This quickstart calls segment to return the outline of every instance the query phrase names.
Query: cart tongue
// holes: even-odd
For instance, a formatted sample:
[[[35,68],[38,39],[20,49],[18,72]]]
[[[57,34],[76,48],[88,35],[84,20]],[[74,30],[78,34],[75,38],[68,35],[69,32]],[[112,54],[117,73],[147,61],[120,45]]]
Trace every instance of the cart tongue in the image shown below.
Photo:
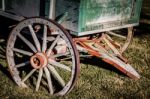
[[[119,46],[116,41],[115,43],[110,37],[109,38],[107,34],[102,34],[102,36],[100,38],[92,40],[93,39],[89,40],[80,38],[79,39],[75,39],[76,44],[79,45],[76,47],[80,47],[81,50],[84,51],[93,56],[99,57],[100,58],[104,61],[110,64],[122,72],[126,75],[134,79],[139,79],[140,77],[140,76],[132,66],[130,65],[125,57],[123,57],[119,50],[120,44]]]
[[[111,58],[108,54],[104,53],[101,53],[101,56],[99,57],[103,58],[101,59],[108,63],[112,65],[125,74],[130,77],[134,79],[139,79],[140,77],[140,76],[134,68],[129,64],[122,61],[116,57],[111,56]]]

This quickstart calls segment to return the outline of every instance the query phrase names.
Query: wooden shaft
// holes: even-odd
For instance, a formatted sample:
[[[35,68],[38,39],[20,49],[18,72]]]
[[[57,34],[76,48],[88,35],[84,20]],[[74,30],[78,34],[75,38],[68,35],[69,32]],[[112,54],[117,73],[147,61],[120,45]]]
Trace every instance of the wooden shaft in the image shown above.
[[[2,0],[2,10],[5,11],[5,0]]]
[[[55,18],[55,8],[56,0],[50,0],[49,13],[49,18],[54,20]]]

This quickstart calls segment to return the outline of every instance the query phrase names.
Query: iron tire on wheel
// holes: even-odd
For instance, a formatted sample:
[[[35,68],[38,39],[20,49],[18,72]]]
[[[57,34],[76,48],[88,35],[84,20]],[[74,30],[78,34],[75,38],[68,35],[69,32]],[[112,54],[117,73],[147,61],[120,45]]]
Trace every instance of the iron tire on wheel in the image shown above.
[[[10,34],[7,44],[6,55],[9,69],[12,76],[15,82],[21,87],[29,87],[34,89],[37,91],[44,88],[46,88],[42,86],[47,86],[47,90],[49,90],[50,94],[61,95],[63,95],[69,92],[73,87],[74,86],[78,76],[79,72],[79,59],[77,50],[75,45],[69,33],[61,26],[55,22],[51,20],[43,18],[35,17],[33,18],[29,18],[22,21],[14,28]],[[70,59],[66,61],[65,63],[63,59],[67,58],[66,57]],[[65,50],[61,49],[62,46]]]

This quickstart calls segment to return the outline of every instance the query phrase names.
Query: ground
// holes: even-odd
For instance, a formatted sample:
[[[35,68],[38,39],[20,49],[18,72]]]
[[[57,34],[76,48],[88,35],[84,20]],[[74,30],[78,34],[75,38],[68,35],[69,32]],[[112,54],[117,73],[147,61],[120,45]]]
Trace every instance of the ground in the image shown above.
[[[140,99],[148,99],[150,96],[150,42],[150,35],[149,31],[145,29],[141,31],[140,27],[137,27],[132,43],[128,49],[124,54],[128,59],[130,63],[137,71],[141,76],[142,77],[138,80],[134,80],[124,75],[113,67],[113,66],[107,64],[103,62],[99,59],[95,57],[91,58],[82,58],[81,61],[81,65],[80,63],[81,69],[80,76],[75,86],[72,91],[68,94],[62,97],[52,96],[49,95],[48,92],[41,92],[43,91],[36,92],[30,89],[25,89],[18,87],[12,79],[8,70],[5,54],[6,43],[7,41],[9,28],[7,32],[8,33],[2,33],[2,30],[0,33],[0,98],[3,99],[52,99],[64,99],[77,99],[75,98],[82,99],[113,99],[133,99],[131,98]]]

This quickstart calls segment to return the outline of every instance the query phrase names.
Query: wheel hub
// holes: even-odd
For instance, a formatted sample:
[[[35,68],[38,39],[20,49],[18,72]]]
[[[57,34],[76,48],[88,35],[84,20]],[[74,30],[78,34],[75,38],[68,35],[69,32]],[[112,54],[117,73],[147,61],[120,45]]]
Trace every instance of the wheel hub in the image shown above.
[[[31,66],[36,69],[39,69],[44,67],[47,66],[48,60],[47,56],[43,53],[37,53],[31,57],[30,60]]]

